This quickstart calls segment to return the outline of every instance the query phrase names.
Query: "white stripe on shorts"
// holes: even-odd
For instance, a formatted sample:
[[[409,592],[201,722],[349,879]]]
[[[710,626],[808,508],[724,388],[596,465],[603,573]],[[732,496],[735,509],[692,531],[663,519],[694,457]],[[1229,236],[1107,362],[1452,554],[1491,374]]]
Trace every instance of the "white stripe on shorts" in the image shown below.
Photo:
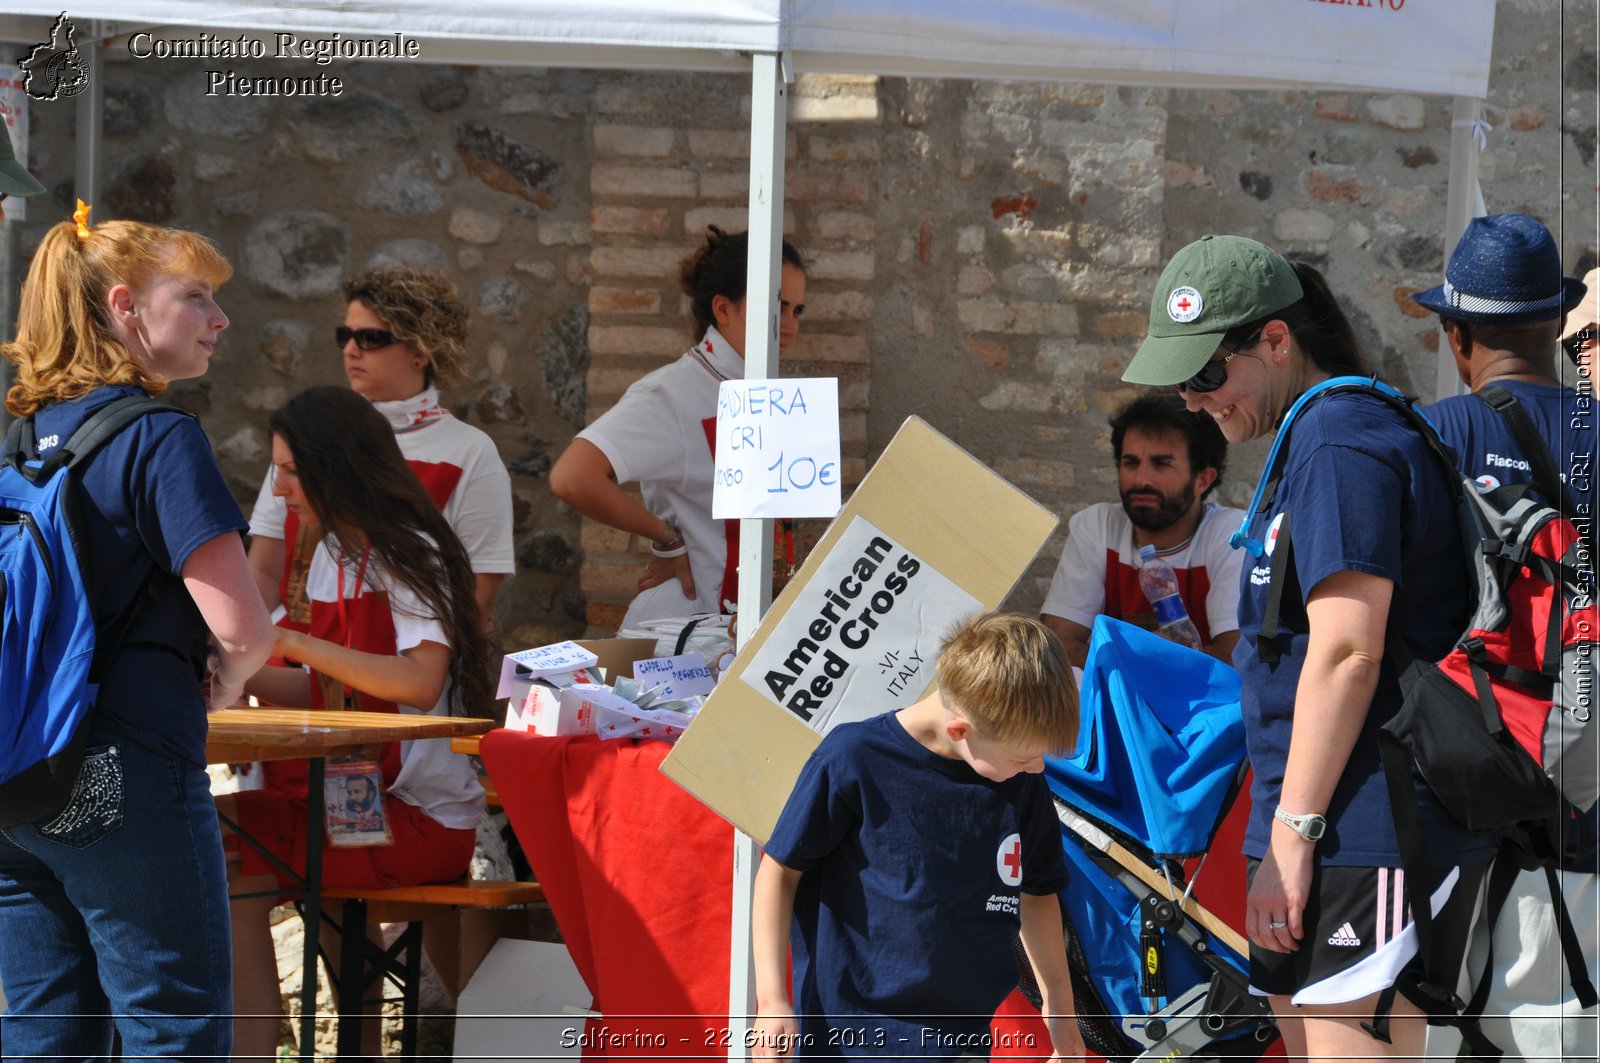
[[[1345,1003],[1363,998],[1393,985],[1400,972],[1418,951],[1415,927],[1408,921],[1396,932],[1395,927],[1401,923],[1404,910],[1403,873],[1397,869],[1381,869],[1378,880],[1379,902],[1376,917],[1380,940],[1373,953],[1354,965],[1323,980],[1306,986],[1290,998],[1295,1005]],[[1460,867],[1451,869],[1431,898],[1430,907],[1435,916],[1443,909],[1460,877]],[[1393,903],[1393,915],[1386,940],[1382,931],[1385,921],[1384,892]],[[1385,885],[1391,870],[1394,874],[1393,881]]]

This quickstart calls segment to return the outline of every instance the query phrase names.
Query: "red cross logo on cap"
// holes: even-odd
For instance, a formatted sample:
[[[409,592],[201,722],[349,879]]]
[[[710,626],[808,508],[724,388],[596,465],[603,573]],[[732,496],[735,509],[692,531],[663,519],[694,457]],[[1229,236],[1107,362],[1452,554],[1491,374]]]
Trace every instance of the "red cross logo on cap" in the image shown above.
[[[1171,292],[1167,306],[1168,315],[1174,322],[1183,323],[1191,322],[1199,317],[1203,309],[1204,301],[1201,295],[1195,288],[1188,286],[1180,286]]]
[[[997,871],[1001,879],[1006,885],[1014,887],[1020,885],[1022,878],[1022,850],[1020,834],[1014,833],[1002,841],[997,854]]]

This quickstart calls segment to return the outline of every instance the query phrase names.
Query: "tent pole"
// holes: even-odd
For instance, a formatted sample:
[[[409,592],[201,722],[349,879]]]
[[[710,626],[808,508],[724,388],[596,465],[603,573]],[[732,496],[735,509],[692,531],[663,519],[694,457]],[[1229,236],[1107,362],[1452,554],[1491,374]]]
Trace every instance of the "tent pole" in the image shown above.
[[[104,87],[103,40],[111,26],[95,21],[87,25],[85,35],[87,42],[79,50],[88,78],[86,86],[75,98],[74,116],[75,128],[75,166],[74,195],[96,208],[94,221],[109,220],[108,214],[100,208],[99,186],[102,172],[104,109]]]
[[[1469,221],[1482,209],[1478,183],[1479,127],[1483,112],[1483,100],[1460,96],[1454,98],[1446,215],[1443,234],[1443,261],[1447,262]],[[1436,367],[1436,400],[1465,393],[1446,338],[1441,329]]]
[[[784,211],[784,179],[788,93],[786,82],[787,56],[759,52],[752,56],[751,144],[748,264],[744,353],[746,379],[777,377],[779,369],[777,343],[780,306],[779,292]],[[729,1002],[729,1060],[743,1060],[751,1054],[746,1046],[755,1004],[754,968],[751,947],[751,897],[760,850],[754,839],[736,830],[734,844]],[[771,518],[740,520],[738,647],[743,650],[770,605],[774,550]]]

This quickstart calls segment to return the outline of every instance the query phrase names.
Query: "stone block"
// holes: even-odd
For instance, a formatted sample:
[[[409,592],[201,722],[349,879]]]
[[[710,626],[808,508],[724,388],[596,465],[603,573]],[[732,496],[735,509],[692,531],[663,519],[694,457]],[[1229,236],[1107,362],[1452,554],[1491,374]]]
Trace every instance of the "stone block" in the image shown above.
[[[588,295],[588,304],[591,314],[656,314],[660,312],[662,300],[660,291],[655,289],[632,289],[603,286],[595,286],[590,289]]]
[[[799,123],[826,122],[875,122],[879,116],[877,93],[878,77],[869,75],[804,73],[800,75],[792,87],[789,98],[789,121]]]
[[[512,325],[519,320],[529,300],[529,293],[526,287],[513,278],[503,275],[487,278],[479,286],[477,292],[477,309],[484,315],[493,320]]]
[[[616,205],[596,205],[591,212],[590,227],[593,232],[658,235],[666,232],[671,216],[669,208],[661,207],[642,208]]]
[[[1377,124],[1391,128],[1410,131],[1420,130],[1426,126],[1426,105],[1422,97],[1406,94],[1374,97],[1367,100],[1366,109],[1368,116]]]
[[[593,195],[600,196],[690,198],[697,194],[697,176],[691,171],[672,167],[647,167],[610,164],[596,164],[590,172],[590,188]]]
[[[979,225],[960,227],[957,232],[957,253],[962,254],[980,254],[984,250],[987,234],[987,227]]]
[[[989,270],[980,266],[968,265],[961,268],[957,280],[957,293],[962,296],[973,297],[985,295],[995,287],[995,278]]]
[[[1071,487],[1074,482],[1074,464],[1069,461],[1053,461],[1041,459],[1016,457],[999,459],[992,465],[997,473],[1015,485],[1027,488],[1050,490],[1061,490]]]
[[[818,251],[811,254],[808,274],[815,280],[828,280],[865,281],[872,279],[875,273],[873,253],[862,251]]]
[[[861,242],[871,241],[876,235],[876,220],[870,215],[848,211],[821,211],[814,217],[811,227],[814,234],[820,238],[829,240],[842,239]]]
[[[334,296],[338,293],[344,276],[350,241],[349,232],[337,218],[322,211],[291,211],[268,216],[253,226],[245,238],[244,271],[260,287],[271,294],[295,300]]]
[[[474,244],[486,245],[496,243],[503,234],[508,219],[504,213],[493,213],[459,206],[452,213],[448,228],[451,235],[457,239]]]
[[[1396,287],[1393,293],[1396,306],[1403,315],[1416,318],[1426,318],[1432,316],[1433,312],[1415,302],[1412,296],[1425,289],[1414,287]]]
[[[864,336],[823,333],[807,333],[803,330],[801,336],[791,348],[791,357],[803,357],[804,361],[863,364],[869,360],[869,340]]]
[[[969,340],[966,346],[968,351],[977,362],[988,369],[998,369],[1007,366],[1010,360],[1009,354],[1005,348],[997,344],[974,340]]]
[[[750,154],[750,135],[748,129],[738,130],[688,130],[687,135],[691,155],[702,158],[747,159]]]
[[[585,246],[592,240],[590,228],[587,223],[575,221],[556,221],[541,218],[537,225],[537,239],[542,246]]]
[[[683,257],[684,249],[679,247],[659,248],[625,248],[597,246],[590,253],[590,262],[596,277],[648,277],[658,280],[676,277],[678,261]]]
[[[594,128],[593,141],[597,156],[664,157],[672,155],[676,139],[675,129],[618,125],[597,124]]]
[[[870,172],[863,170],[803,170],[788,173],[785,178],[785,197],[797,201],[830,201],[865,203],[871,197],[872,181]]]
[[[444,207],[444,191],[434,179],[426,164],[417,159],[407,159],[392,171],[376,175],[359,198],[360,205],[369,209],[380,210],[405,216],[431,215]]]
[[[841,291],[808,293],[804,320],[808,325],[813,322],[858,321],[870,318],[873,311],[873,295],[869,292],[852,289]]]
[[[1314,102],[1314,111],[1318,117],[1341,122],[1356,122],[1360,119],[1351,109],[1350,97],[1346,93],[1319,97]]]
[[[448,261],[445,251],[432,241],[421,238],[403,238],[382,244],[374,249],[366,264],[367,269],[385,268],[393,266],[409,266],[424,270],[444,270]]]
[[[878,162],[880,155],[879,141],[863,137],[841,137],[814,135],[808,139],[807,154],[812,160],[820,162]]]
[[[1286,243],[1323,243],[1332,238],[1336,223],[1332,217],[1319,211],[1294,208],[1282,211],[1274,219],[1274,233],[1277,240]]]
[[[657,358],[680,353],[684,346],[684,334],[681,329],[652,326],[592,325],[588,329],[588,345],[592,355],[640,356]]]
[[[706,172],[699,175],[699,196],[708,199],[748,199],[749,179],[748,169],[738,171]]]
[[[1372,185],[1358,176],[1354,167],[1339,166],[1309,168],[1304,175],[1304,188],[1313,199],[1332,204],[1350,204],[1364,201],[1372,192]]]
[[[1095,331],[1103,338],[1109,341],[1138,341],[1143,339],[1147,331],[1149,319],[1147,313],[1133,310],[1103,312],[1095,318]]]

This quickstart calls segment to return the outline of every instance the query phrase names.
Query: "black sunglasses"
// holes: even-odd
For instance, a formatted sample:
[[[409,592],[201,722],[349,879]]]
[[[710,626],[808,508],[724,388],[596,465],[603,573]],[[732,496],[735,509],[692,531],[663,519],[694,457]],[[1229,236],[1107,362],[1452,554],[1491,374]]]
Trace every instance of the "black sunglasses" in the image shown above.
[[[1181,392],[1207,393],[1215,391],[1225,384],[1228,378],[1228,363],[1243,350],[1257,343],[1261,337],[1261,330],[1257,330],[1252,337],[1231,348],[1225,348],[1229,352],[1224,358],[1208,360],[1191,378],[1174,386]]]
[[[373,351],[396,343],[398,339],[390,332],[382,329],[368,328],[351,329],[345,326],[337,326],[334,333],[338,346],[342,349],[353,339],[358,349],[364,351]]]
[[[1583,353],[1594,340],[1596,333],[1595,327],[1591,325],[1575,333],[1571,336],[1561,341],[1561,345],[1571,361],[1575,364],[1580,364]]]

